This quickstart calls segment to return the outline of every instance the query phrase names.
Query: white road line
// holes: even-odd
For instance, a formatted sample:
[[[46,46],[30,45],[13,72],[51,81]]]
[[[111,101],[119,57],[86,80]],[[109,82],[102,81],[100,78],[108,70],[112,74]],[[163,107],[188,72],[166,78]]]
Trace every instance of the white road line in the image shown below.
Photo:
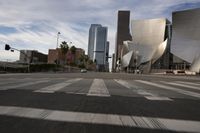
[[[26,83],[18,84],[16,85],[6,86],[1,89],[0,90],[5,90],[17,88],[22,87],[33,85],[41,83],[49,82],[51,80],[43,80],[41,81],[34,81]]]
[[[59,83],[45,87],[35,91],[33,92],[46,93],[54,93],[54,92],[59,90],[63,88],[72,84],[73,83],[77,82],[81,80],[81,78],[77,78],[75,79],[71,79],[61,83]]]
[[[161,81],[166,84],[178,86],[188,88],[197,89],[195,90],[200,90],[200,88],[198,87],[189,85],[177,83],[169,82]]]
[[[125,115],[109,114],[91,113],[81,112],[61,111],[57,110],[53,110],[34,108],[23,107],[9,106],[0,106],[0,115],[9,116],[28,118],[35,119],[40,119],[52,121],[58,121],[67,122],[78,123],[97,124],[110,125],[121,126],[132,127],[150,129],[156,129],[173,131],[193,133],[199,133],[200,129],[200,121],[186,120],[171,119],[161,118],[150,117],[138,116]]]
[[[92,84],[90,88],[88,94],[87,92],[87,96],[96,96],[105,97],[109,97],[110,95],[108,90],[103,80],[101,79],[94,79]]]
[[[199,83],[195,83],[183,81],[176,81],[176,82],[184,84],[191,85],[200,86],[200,84]]]
[[[0,85],[4,85],[12,83],[14,84],[15,83],[26,82],[31,80],[31,78],[26,78],[22,79],[10,79],[12,80],[8,79],[0,82]],[[43,78],[43,80],[44,80],[44,79]],[[45,78],[45,80],[46,80],[46,79]],[[5,83],[5,81],[6,81],[6,82]]]
[[[86,95],[88,93],[84,92],[64,92],[67,94],[73,94],[82,95]]]
[[[156,87],[165,89],[175,91],[182,94],[194,97],[199,98],[200,98],[200,94],[198,93],[193,92],[184,90],[177,88],[169,86],[159,84],[150,82],[148,81],[138,80],[134,80],[137,82],[143,83],[148,85],[155,86]]]
[[[169,101],[173,101],[173,100],[167,97],[165,97],[157,95],[154,94],[146,91],[135,85],[129,83],[123,80],[120,80],[116,79],[113,81],[115,81],[121,85],[129,89],[133,89],[133,91],[140,95],[144,96],[146,99],[151,100],[158,100],[163,101],[161,100]]]

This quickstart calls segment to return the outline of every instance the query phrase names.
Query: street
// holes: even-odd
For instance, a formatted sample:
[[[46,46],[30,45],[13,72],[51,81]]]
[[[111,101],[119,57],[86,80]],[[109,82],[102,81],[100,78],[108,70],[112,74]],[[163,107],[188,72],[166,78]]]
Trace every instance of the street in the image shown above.
[[[118,133],[124,132],[135,133],[176,133],[180,132],[191,133],[191,132],[198,133],[200,132],[200,76],[178,76],[156,75],[139,75],[119,73],[89,73],[52,73],[47,74],[43,73],[27,74],[0,74],[0,133],[42,133],[46,132],[51,133]]]

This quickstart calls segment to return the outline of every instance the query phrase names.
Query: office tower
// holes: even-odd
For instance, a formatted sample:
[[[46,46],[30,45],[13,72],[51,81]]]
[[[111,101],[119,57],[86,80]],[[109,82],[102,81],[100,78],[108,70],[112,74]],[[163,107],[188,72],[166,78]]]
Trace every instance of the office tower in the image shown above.
[[[123,41],[132,40],[132,38],[130,34],[129,24],[130,22],[130,11],[118,11],[118,15],[117,28],[116,43],[115,50],[115,61],[116,62],[121,58],[121,52],[123,44]],[[115,69],[116,67],[116,63],[115,63]]]
[[[95,37],[94,52],[94,58],[93,58],[96,62],[96,63],[98,66],[98,70],[103,71],[104,68],[105,70],[106,54],[105,50],[106,52],[107,36],[107,27],[98,27],[96,28]]]
[[[108,62],[109,56],[109,41],[107,41],[106,46],[106,51],[105,49],[106,55],[106,62]]]
[[[106,51],[105,49],[106,55],[105,53],[106,57],[106,61],[105,59],[106,63],[105,61],[106,67],[106,71],[109,71],[109,57],[110,59],[109,54],[109,48],[110,44],[109,41],[107,41],[106,46]]]
[[[100,24],[91,24],[89,31],[88,47],[88,55],[91,61],[92,60],[93,60],[94,51],[95,37],[96,28],[98,27],[102,27],[101,26]]]
[[[97,66],[97,70],[101,71],[105,71],[106,67],[106,55],[107,51],[106,53],[107,47],[107,27],[104,27],[99,24],[92,24],[90,28],[89,34],[89,38],[88,51],[89,58],[95,62]]]
[[[115,72],[115,65],[114,67],[115,63],[115,54],[113,52],[112,57],[112,68],[111,72]]]

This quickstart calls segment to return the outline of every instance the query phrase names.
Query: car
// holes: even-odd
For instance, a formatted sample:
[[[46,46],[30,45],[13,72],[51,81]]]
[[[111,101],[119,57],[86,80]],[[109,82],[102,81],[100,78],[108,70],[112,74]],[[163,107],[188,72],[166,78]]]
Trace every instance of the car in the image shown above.
[[[85,69],[81,69],[81,73],[86,73],[88,71]]]

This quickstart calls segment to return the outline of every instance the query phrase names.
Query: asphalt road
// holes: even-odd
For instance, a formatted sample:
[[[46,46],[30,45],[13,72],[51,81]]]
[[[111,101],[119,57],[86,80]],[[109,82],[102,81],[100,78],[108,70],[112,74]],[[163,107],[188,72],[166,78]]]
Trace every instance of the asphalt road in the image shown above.
[[[62,73],[52,74],[39,73],[35,74],[0,74],[0,133],[46,133],[44,132],[53,133],[119,133],[123,132],[138,133],[173,133],[182,132],[189,133],[193,132],[196,133],[200,132],[200,77],[196,76],[173,76],[151,75],[140,75],[117,73],[112,74],[106,73]]]

